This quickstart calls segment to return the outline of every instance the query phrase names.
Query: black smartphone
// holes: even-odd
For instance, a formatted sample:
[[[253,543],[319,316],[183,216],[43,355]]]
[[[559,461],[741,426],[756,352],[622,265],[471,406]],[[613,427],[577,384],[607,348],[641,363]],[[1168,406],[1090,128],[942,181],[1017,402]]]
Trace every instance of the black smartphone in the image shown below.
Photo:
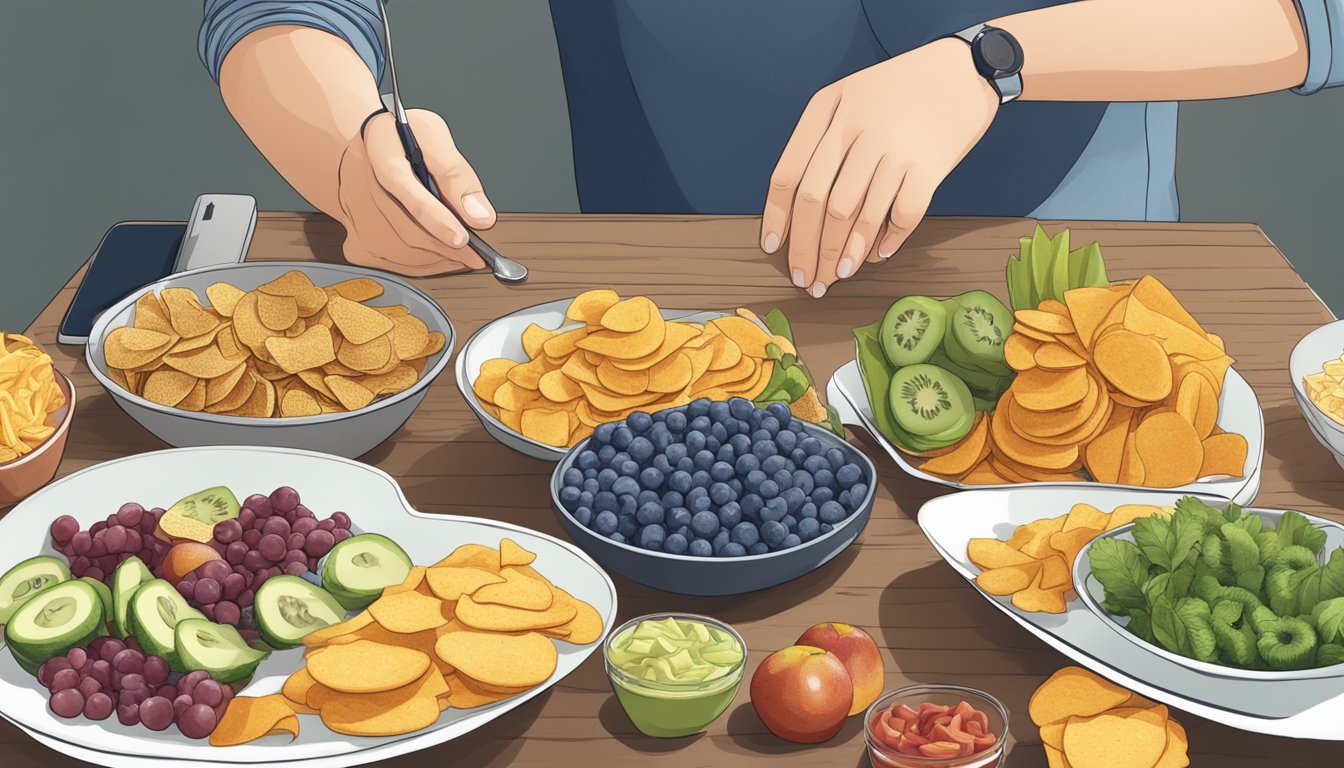
[[[58,329],[58,342],[65,344],[86,344],[94,322],[101,313],[138,289],[172,274],[187,227],[185,222],[143,222],[118,222],[105,233],[92,258],[87,271]]]

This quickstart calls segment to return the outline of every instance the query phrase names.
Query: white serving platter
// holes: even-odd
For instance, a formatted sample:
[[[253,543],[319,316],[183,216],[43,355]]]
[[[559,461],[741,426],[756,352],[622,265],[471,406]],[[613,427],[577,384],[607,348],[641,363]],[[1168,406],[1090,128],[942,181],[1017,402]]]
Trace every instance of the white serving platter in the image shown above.
[[[1074,662],[1155,701],[1241,730],[1278,736],[1344,741],[1344,730],[1338,726],[1344,715],[1344,677],[1290,680],[1249,680],[1204,673],[1163,657],[1120,636],[1106,620],[1090,611],[1081,600],[1072,600],[1064,614],[1028,613],[1013,608],[1010,597],[995,597],[975,588],[974,579],[980,570],[965,556],[969,539],[980,537],[1007,539],[1016,525],[1067,513],[1074,503],[1089,503],[1107,512],[1125,503],[1173,505],[1185,492],[1137,491],[1081,485],[1070,487],[1019,487],[1010,491],[981,490],[956,493],[930,500],[919,510],[918,524],[940,555],[984,598],[1046,644],[1071,658]],[[1210,504],[1218,500],[1205,495]]]
[[[1249,504],[1259,490],[1264,446],[1264,421],[1257,397],[1247,381],[1233,369],[1228,369],[1219,403],[1218,426],[1227,431],[1243,435],[1249,445],[1242,478],[1214,477],[1168,490],[1172,492],[1206,495],[1242,504]],[[836,409],[843,424],[866,430],[905,473],[932,483],[962,490],[1037,488],[1108,488],[1142,492],[1155,490],[1147,487],[1090,482],[969,485],[925,473],[911,462],[911,457],[897,449],[877,428],[867,398],[857,361],[851,360],[835,372],[827,386],[827,402]]]
[[[595,607],[604,620],[604,634],[612,628],[616,613],[616,589],[602,569],[577,547],[547,535],[506,523],[470,517],[422,514],[412,509],[393,477],[355,461],[295,449],[242,447],[200,447],[153,452],[102,463],[60,479],[12,509],[0,523],[0,567],[39,554],[55,554],[48,544],[49,524],[61,514],[71,514],[85,527],[107,516],[128,500],[161,507],[203,488],[226,484],[241,498],[288,484],[298,490],[305,504],[320,517],[344,510],[358,530],[383,534],[398,542],[417,564],[433,564],[461,544],[478,543],[496,547],[505,536],[538,555],[534,566],[556,584]],[[0,652],[0,714],[55,750],[94,763],[111,766],[162,764],[165,758],[209,766],[300,764],[305,767],[336,768],[365,764],[441,744],[491,722],[544,692],[571,672],[601,646],[602,639],[583,647],[558,640],[559,668],[546,683],[526,693],[479,709],[448,709],[433,726],[413,733],[384,738],[352,737],[332,732],[315,716],[300,716],[301,735],[291,743],[284,737],[271,737],[236,747],[219,748],[181,736],[174,727],[157,733],[141,727],[124,727],[113,718],[100,722],[59,718],[47,707],[48,692],[4,650]],[[273,652],[241,695],[277,693],[285,678],[302,663],[302,648]]]

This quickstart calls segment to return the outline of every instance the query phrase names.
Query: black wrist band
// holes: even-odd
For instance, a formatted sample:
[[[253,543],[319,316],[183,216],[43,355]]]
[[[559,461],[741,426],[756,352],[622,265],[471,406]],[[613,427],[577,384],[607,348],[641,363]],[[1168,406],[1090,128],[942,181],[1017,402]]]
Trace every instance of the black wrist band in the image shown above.
[[[366,128],[370,121],[379,115],[388,112],[388,110],[384,105],[367,116],[361,124],[360,133],[361,139],[364,136]]]

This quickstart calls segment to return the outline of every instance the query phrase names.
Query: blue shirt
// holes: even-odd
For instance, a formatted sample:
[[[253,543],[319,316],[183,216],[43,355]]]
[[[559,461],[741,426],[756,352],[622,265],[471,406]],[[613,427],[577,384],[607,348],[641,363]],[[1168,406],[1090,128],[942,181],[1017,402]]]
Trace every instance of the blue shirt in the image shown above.
[[[678,0],[552,0],[551,7],[568,101],[579,200],[583,211],[645,213],[760,213],[770,172],[807,102],[818,88],[854,72],[986,19],[1057,4],[1057,0]],[[1178,216],[1175,176],[1177,104],[1014,102],[1002,107],[985,136],[940,186],[929,213],[1127,220],[1175,220]],[[206,0],[197,47],[214,79],[231,46],[250,32],[271,25],[304,25],[324,30],[345,39],[381,80],[383,65],[377,0]],[[1309,66],[1305,82],[1295,91],[1306,94],[1344,83],[1344,0],[1295,0],[1306,32]]]

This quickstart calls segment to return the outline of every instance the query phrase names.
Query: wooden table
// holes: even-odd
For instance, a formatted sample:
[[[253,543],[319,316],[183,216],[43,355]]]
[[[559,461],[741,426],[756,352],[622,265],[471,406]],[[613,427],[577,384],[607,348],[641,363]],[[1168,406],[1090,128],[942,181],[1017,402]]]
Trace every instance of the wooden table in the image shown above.
[[[573,295],[592,286],[610,286],[624,295],[641,293],[670,308],[785,310],[815,375],[827,376],[852,356],[851,327],[877,319],[894,298],[910,293],[946,295],[981,287],[1005,298],[1004,260],[1032,225],[1022,220],[953,218],[926,221],[898,257],[837,286],[817,301],[789,286],[784,261],[759,252],[755,218],[515,215],[502,217],[490,241],[532,268],[530,283],[506,288],[484,273],[417,281],[447,309],[463,340],[488,321],[516,309]],[[884,648],[888,690],[914,682],[952,682],[983,688],[1000,697],[1012,712],[1012,766],[1045,766],[1038,734],[1026,715],[1027,698],[1045,677],[1068,662],[990,606],[937,556],[914,522],[920,505],[943,489],[903,475],[866,433],[853,432],[853,442],[877,461],[882,480],[871,522],[856,544],[817,572],[777,588],[743,597],[694,598],[654,591],[618,577],[621,619],[656,611],[679,610],[713,615],[738,627],[750,647],[750,668],[816,622],[836,620],[867,627]],[[1310,435],[1292,398],[1287,371],[1289,351],[1300,337],[1333,317],[1255,225],[1046,222],[1049,230],[1071,225],[1074,242],[1101,241],[1113,280],[1157,274],[1208,329],[1222,335],[1260,399],[1268,432],[1260,505],[1299,509],[1344,520],[1344,473]],[[671,742],[644,738],[633,728],[610,692],[598,653],[548,693],[466,737],[391,762],[400,766],[800,765],[866,766],[860,717],[854,717],[828,745],[806,747],[783,743],[768,733],[751,707],[745,683],[728,711],[701,736]],[[395,475],[417,509],[502,519],[562,537],[545,489],[552,465],[525,458],[492,440],[464,405],[448,370],[404,429],[362,459]],[[55,345],[56,327],[81,277],[77,274],[29,328],[79,387],[79,405],[61,473],[106,460],[166,447],[120,411],[87,371],[82,349]],[[1344,745],[1246,734],[1187,714],[1176,713],[1189,732],[1194,766],[1338,764]],[[249,259],[339,261],[343,230],[324,216],[274,212],[261,215]],[[9,768],[76,764],[0,724],[0,753]]]

